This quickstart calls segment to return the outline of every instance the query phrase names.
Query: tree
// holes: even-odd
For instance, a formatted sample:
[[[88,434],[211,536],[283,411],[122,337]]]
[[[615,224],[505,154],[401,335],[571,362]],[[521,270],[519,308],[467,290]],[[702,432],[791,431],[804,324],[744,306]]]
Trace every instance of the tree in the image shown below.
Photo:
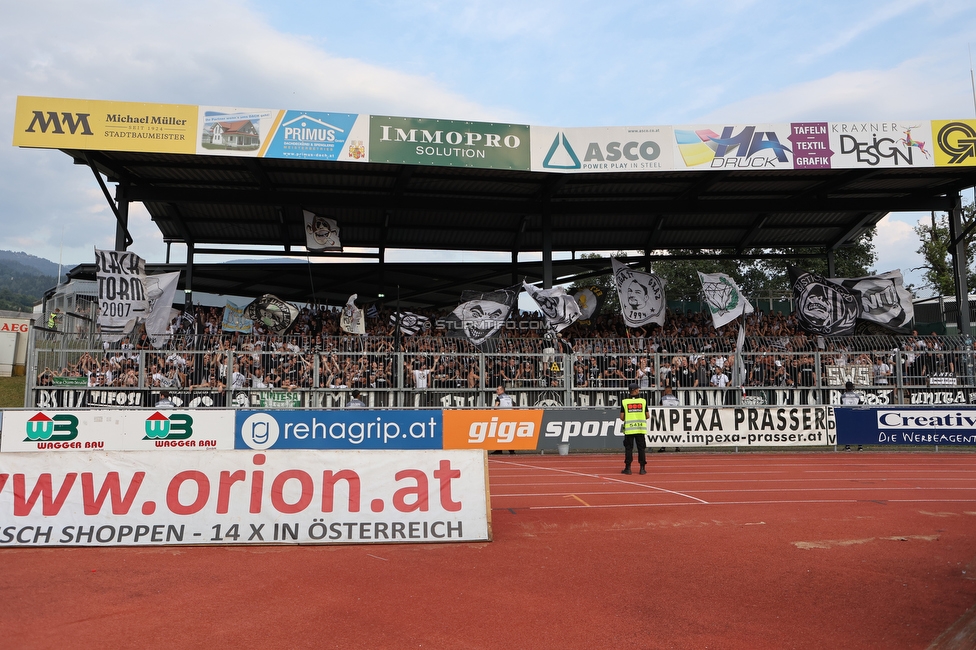
[[[916,252],[923,256],[925,263],[916,269],[922,269],[925,285],[943,296],[954,295],[955,288],[950,251],[949,218],[946,213],[938,217],[933,212],[929,223],[918,223],[914,229],[920,240],[920,245]],[[967,285],[972,291],[976,277],[973,271],[973,262],[976,251],[976,233],[970,232],[964,238],[967,262]],[[963,231],[976,217],[976,209],[972,203],[962,207],[962,223]]]

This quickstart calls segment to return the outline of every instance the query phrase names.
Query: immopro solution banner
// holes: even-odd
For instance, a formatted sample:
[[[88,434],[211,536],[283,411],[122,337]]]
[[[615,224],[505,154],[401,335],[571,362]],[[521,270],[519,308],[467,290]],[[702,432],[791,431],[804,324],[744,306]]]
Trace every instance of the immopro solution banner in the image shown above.
[[[530,170],[529,126],[521,125],[381,116],[371,115],[370,119],[369,138],[369,161],[391,163],[463,167]]]
[[[275,451],[226,451],[154,453],[146,452],[107,452],[0,455],[0,546],[132,546],[198,544],[310,544],[490,541],[485,463],[483,451]]]

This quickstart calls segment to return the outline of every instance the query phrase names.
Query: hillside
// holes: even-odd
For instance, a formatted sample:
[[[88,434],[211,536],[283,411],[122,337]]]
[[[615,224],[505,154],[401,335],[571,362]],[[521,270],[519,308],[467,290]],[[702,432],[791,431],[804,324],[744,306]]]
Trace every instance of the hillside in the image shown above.
[[[58,265],[48,260],[21,252],[0,251],[0,310],[27,312],[32,311],[33,305],[41,299],[45,291],[55,286]]]

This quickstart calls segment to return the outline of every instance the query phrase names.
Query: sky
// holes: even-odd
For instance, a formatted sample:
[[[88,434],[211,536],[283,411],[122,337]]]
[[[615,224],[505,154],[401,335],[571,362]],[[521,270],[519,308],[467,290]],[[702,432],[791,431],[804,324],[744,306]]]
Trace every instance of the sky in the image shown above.
[[[113,248],[116,221],[90,170],[57,151],[21,149],[10,146],[17,95],[309,110],[477,120],[553,126],[623,126],[761,122],[944,119],[974,117],[970,46],[976,46],[976,4],[970,0],[791,0],[576,1],[436,0],[332,2],[327,0],[276,2],[265,0],[51,0],[41,3],[0,0],[0,143],[0,231],[0,249],[22,251],[71,266],[93,260],[93,248]],[[914,225],[929,214],[891,213],[878,225],[876,271],[901,268],[909,284],[922,285]],[[147,212],[138,204],[130,208],[131,248],[152,263],[165,261],[165,244]],[[185,260],[184,251],[174,245],[172,261]],[[417,254],[390,254],[387,259],[415,259]]]

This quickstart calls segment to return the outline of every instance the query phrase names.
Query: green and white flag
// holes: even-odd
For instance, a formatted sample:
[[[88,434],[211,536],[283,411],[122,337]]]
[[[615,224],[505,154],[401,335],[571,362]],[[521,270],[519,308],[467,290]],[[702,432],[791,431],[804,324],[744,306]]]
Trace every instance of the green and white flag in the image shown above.
[[[707,274],[698,272],[704,295],[713,319],[713,325],[717,329],[733,321],[742,314],[751,313],[755,311],[753,307],[741,292],[734,280],[724,273]]]

